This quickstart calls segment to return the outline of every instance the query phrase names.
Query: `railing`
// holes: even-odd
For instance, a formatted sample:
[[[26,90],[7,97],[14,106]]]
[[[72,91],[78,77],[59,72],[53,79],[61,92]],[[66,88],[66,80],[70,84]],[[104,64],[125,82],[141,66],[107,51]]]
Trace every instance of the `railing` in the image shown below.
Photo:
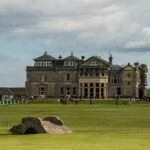
[[[26,100],[0,100],[0,105],[14,104],[25,104],[26,102]]]

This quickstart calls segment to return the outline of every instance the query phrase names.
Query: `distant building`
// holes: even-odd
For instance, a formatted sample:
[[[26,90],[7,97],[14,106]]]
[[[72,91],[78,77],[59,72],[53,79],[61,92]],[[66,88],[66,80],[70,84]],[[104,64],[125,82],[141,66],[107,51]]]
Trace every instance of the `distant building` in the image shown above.
[[[140,65],[137,61],[132,66],[129,62],[126,66],[113,65],[113,58],[111,54],[108,61],[104,61],[101,57],[93,56],[85,60],[83,55],[81,59],[74,56],[72,52],[70,56],[63,59],[60,55],[58,59],[48,55],[46,51],[43,55],[35,59],[34,58],[35,63],[34,66],[27,66],[26,71],[27,74],[26,79],[26,92],[27,96],[54,98],[59,97],[67,97],[98,98],[98,99],[115,97],[113,96],[117,95],[123,97],[137,97],[141,98],[146,95],[147,87],[147,67],[144,63]]]
[[[26,97],[25,88],[0,88],[0,100],[10,99],[15,98],[15,99],[24,98]]]

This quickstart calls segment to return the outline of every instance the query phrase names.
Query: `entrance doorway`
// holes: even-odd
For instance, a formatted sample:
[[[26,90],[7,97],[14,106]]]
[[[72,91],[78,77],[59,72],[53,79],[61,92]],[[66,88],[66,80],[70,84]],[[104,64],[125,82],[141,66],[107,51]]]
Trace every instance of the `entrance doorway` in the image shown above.
[[[141,89],[139,89],[139,97],[140,99],[143,98],[143,90]]]
[[[0,95],[0,100],[2,100],[2,95]]]

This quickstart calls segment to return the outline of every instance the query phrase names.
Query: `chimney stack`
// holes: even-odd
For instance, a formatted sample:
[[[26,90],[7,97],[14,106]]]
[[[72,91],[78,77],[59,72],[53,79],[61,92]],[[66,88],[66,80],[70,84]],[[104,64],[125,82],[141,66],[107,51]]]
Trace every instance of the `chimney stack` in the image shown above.
[[[62,59],[62,56],[60,54],[58,58],[61,59]]]
[[[135,62],[134,65],[136,69],[138,69],[139,63],[140,62]]]
[[[112,54],[110,54],[109,61],[110,66],[112,66],[112,63],[113,59]]]
[[[85,56],[83,56],[81,57],[82,61],[83,62],[85,58]]]

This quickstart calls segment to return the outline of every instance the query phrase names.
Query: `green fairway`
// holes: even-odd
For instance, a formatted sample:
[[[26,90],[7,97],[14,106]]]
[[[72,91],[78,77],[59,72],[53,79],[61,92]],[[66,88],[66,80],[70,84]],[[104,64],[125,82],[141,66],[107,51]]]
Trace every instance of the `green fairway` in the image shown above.
[[[92,105],[86,104],[79,104],[75,105],[71,104],[67,105],[57,104],[23,104],[19,105],[10,105],[0,106],[0,150],[50,150],[114,150],[150,150],[150,105],[144,105],[138,104],[127,106],[129,105],[99,104]],[[20,123],[22,117],[28,117],[30,116],[39,117],[43,118],[47,116],[59,116],[65,123],[73,132],[73,134],[67,135],[52,135],[46,134],[24,135],[11,135],[9,130],[12,126]]]

